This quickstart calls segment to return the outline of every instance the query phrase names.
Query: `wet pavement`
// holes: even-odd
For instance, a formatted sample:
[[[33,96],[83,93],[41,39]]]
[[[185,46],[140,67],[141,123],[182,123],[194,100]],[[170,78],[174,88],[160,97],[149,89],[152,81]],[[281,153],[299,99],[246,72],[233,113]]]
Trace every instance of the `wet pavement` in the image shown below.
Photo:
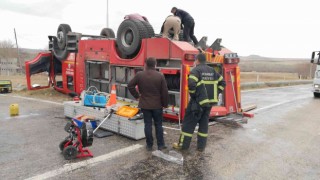
[[[51,179],[320,179],[320,173],[320,129],[319,112],[320,100],[313,98],[310,85],[288,87],[249,91],[242,92],[242,104],[257,104],[257,109],[253,111],[256,116],[241,128],[217,124],[209,128],[208,144],[204,153],[196,152],[196,136],[194,136],[189,152],[181,152],[184,158],[183,166],[154,156],[144,148],[144,140],[137,141],[116,135],[105,138],[95,138],[93,144],[89,149],[93,152],[94,158],[79,159],[70,161],[64,159],[58,148],[58,144],[67,134],[63,128],[67,121],[63,116],[63,105],[46,103],[0,95],[0,141],[2,145],[0,149],[0,176],[6,179],[25,179],[51,172]],[[165,129],[165,140],[168,146],[164,153],[168,153],[172,149],[170,145],[178,139],[180,131]],[[141,145],[136,150],[93,163],[89,160],[95,160],[101,157],[137,144]],[[9,117],[8,107],[12,103],[18,103],[20,107],[20,116],[12,118]],[[57,169],[67,166],[66,164],[78,164],[85,161],[85,164],[74,169],[57,173]],[[168,122],[163,125],[170,127],[178,127]]]

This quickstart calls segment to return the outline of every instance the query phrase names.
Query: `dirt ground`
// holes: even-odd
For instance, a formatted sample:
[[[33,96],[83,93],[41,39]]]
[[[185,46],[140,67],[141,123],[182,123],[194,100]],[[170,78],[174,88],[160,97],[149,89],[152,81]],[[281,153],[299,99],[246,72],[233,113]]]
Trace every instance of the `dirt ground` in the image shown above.
[[[71,97],[65,94],[63,94],[55,90],[51,87],[47,89],[44,89],[29,91],[26,89],[27,85],[26,77],[23,75],[15,75],[13,76],[0,76],[0,80],[11,80],[12,82],[12,87],[15,89],[19,87],[25,87],[24,89],[19,91],[15,90],[11,93],[14,95],[36,98],[48,100],[58,102],[68,101],[72,99]],[[48,85],[48,76],[45,74],[38,74],[40,75],[36,75],[32,76],[31,80],[32,84],[38,84],[42,86],[44,86]]]

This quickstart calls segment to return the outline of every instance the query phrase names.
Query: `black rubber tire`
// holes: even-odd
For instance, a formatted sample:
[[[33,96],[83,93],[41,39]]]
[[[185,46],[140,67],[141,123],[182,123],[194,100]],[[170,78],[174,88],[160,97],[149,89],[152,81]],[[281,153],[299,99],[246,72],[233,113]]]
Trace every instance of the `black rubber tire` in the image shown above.
[[[90,134],[87,134],[87,129],[86,129],[82,131],[82,143],[83,147],[87,147],[92,145],[93,143],[93,131],[91,128],[88,133]]]
[[[101,36],[105,36],[107,38],[115,38],[115,34],[113,30],[110,28],[103,28],[100,33]]]
[[[58,43],[57,41],[59,49],[62,50],[66,49],[67,41],[67,36],[68,32],[71,32],[72,31],[70,26],[67,24],[60,24],[57,30],[57,35]]]
[[[67,146],[69,147],[64,148],[63,153],[64,158],[67,160],[75,159],[77,157],[78,153],[78,151],[76,147],[72,146]]]
[[[141,21],[145,28],[146,28],[147,34],[147,38],[151,38],[155,36],[154,30],[152,26],[149,22],[145,21]]]
[[[64,140],[61,142],[60,141],[59,147],[60,151],[63,151],[65,144],[71,140],[66,139]],[[70,145],[74,144],[72,142],[71,141]]]
[[[119,27],[117,33],[117,40],[116,40],[118,48],[121,54],[125,55],[126,56],[134,56],[139,52],[141,45],[141,41],[142,39],[147,37],[147,31],[145,27],[141,21],[137,20],[133,20],[127,19],[122,22]]]
[[[320,98],[320,93],[315,93],[314,91],[314,97],[316,98]]]
[[[67,48],[65,46],[65,49],[61,50],[60,48],[59,50],[57,37],[52,37],[53,41],[52,39],[53,43],[53,53],[56,58],[60,61],[64,61],[67,58],[68,54]]]

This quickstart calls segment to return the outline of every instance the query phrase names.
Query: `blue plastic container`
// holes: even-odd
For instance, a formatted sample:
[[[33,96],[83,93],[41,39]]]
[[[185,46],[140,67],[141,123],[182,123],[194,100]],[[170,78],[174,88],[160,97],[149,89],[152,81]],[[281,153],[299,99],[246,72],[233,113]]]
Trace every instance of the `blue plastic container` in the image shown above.
[[[102,95],[92,95],[86,94],[84,97],[84,105],[86,106],[95,107],[99,107],[104,108],[106,106],[107,100],[106,96]]]

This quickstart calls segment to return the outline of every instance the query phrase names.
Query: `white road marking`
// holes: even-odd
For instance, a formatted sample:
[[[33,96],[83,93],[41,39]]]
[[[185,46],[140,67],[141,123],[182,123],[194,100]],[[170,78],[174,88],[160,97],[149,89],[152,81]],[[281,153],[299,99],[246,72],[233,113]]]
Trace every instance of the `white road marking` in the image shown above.
[[[5,120],[14,119],[24,118],[32,116],[37,116],[41,114],[35,113],[31,113],[28,115],[21,115],[9,117],[5,118]]]
[[[165,129],[167,129],[180,131],[180,129],[178,128],[174,128],[165,126],[161,126]]]
[[[271,105],[256,109],[257,110],[249,111],[252,113],[256,113],[263,110],[274,108],[274,107],[282,105],[288,103],[293,102],[298,100],[307,99],[305,98],[310,98],[310,96],[306,96],[306,97],[299,98],[291,100],[279,102],[280,103],[271,104]]]
[[[117,150],[107,154],[100,156],[87,160],[75,163],[67,164],[66,164],[62,167],[58,169],[47,172],[43,174],[38,175],[33,177],[28,178],[27,180],[37,180],[41,179],[42,180],[54,177],[58,175],[78,169],[83,167],[94,166],[104,161],[109,160],[116,157],[127,154],[140,148],[144,146],[143,145],[137,144],[121,149]]]
[[[0,96],[4,96],[17,98],[29,100],[40,102],[48,103],[58,105],[63,105],[63,103],[60,103],[52,101],[44,100],[33,98],[20,96],[10,95],[0,95]]]
[[[263,88],[256,89],[246,90],[242,90],[240,91],[244,93],[249,92],[254,92],[259,91],[270,90],[283,89],[291,87],[298,87],[300,86],[304,88],[310,88],[308,87],[303,87],[308,84],[303,84],[305,85],[297,85],[285,86],[277,87]]]

